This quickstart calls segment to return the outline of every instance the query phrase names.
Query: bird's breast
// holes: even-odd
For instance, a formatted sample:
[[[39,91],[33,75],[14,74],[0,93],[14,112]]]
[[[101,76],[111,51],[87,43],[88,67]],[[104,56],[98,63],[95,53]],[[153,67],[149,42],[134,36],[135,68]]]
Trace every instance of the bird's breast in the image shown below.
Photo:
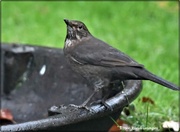
[[[68,39],[66,39],[65,44],[65,48],[68,48],[72,46],[72,40]]]

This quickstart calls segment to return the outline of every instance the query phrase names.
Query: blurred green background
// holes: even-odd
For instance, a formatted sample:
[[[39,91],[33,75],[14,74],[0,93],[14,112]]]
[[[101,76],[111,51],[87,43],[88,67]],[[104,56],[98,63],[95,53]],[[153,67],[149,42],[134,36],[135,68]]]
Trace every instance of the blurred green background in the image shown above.
[[[179,59],[178,52],[178,39],[179,35],[178,30],[178,2],[131,2],[133,1],[125,2],[85,2],[83,1],[69,2],[8,2],[3,1],[1,4],[2,17],[1,38],[1,42],[17,43],[37,45],[52,47],[63,48],[65,36],[66,36],[66,26],[63,20],[65,18],[70,19],[74,19],[82,21],[86,24],[92,34],[124,52],[142,64],[152,72],[178,85],[178,63]],[[161,114],[155,117],[162,118],[162,121],[167,120],[178,120],[179,101],[179,93],[165,88],[149,81],[144,81],[143,90],[139,97],[134,102],[136,109],[145,114],[146,111],[138,100],[144,96],[149,97],[155,101],[155,107],[150,108],[152,112]],[[150,122],[151,126],[155,121],[154,125],[158,125],[155,119]],[[158,123],[162,123],[160,120]]]

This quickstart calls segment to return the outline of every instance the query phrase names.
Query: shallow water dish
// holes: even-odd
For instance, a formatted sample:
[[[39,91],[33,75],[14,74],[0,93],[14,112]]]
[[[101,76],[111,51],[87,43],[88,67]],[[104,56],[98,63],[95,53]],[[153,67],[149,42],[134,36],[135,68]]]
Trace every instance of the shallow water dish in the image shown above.
[[[10,124],[1,126],[1,131],[24,131],[52,130],[75,130],[88,131],[102,130],[106,131],[115,123],[109,118],[111,117],[117,119],[123,108],[135,99],[141,91],[142,87],[141,81],[137,80],[136,81],[130,80],[125,83],[125,87],[110,98],[106,100],[106,103],[113,108],[113,110],[107,109],[103,105],[95,103],[90,106],[91,110],[90,112],[85,109],[79,109],[69,104],[81,104],[92,92],[92,90],[83,78],[72,71],[71,70],[64,57],[62,49],[42,47],[28,45],[14,44],[8,44],[2,43],[1,48],[1,108],[10,110],[12,113],[14,118],[15,124]],[[102,96],[100,92],[96,94],[93,100],[96,100]]]

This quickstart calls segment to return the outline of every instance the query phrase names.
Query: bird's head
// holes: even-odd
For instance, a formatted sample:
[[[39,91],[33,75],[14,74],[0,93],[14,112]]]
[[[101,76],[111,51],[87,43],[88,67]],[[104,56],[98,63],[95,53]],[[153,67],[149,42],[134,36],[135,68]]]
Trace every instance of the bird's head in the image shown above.
[[[70,20],[64,19],[65,22],[67,26],[67,34],[66,39],[71,40],[77,40],[81,41],[81,40],[89,35],[90,35],[90,33],[84,23],[76,20]]]

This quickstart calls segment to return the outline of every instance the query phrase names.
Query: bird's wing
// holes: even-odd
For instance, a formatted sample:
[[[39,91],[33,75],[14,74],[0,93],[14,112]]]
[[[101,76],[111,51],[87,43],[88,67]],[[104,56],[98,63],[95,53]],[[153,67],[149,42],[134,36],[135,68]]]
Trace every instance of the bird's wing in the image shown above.
[[[99,65],[100,64],[107,66],[112,66],[116,67],[120,66],[118,67],[122,66],[126,66],[139,67],[143,67],[143,65],[141,65],[132,61],[133,62],[127,62],[123,60],[118,59],[109,57],[110,58],[104,58],[100,61]]]
[[[95,43],[90,43],[90,42],[87,44],[81,44],[77,46],[74,50],[72,55],[73,59],[74,59],[78,62],[84,64],[88,64],[100,66],[113,67],[129,66],[134,67],[138,67],[142,68],[144,66],[140,64],[139,64],[131,58],[125,54],[118,50],[108,45],[102,41],[99,40]]]

